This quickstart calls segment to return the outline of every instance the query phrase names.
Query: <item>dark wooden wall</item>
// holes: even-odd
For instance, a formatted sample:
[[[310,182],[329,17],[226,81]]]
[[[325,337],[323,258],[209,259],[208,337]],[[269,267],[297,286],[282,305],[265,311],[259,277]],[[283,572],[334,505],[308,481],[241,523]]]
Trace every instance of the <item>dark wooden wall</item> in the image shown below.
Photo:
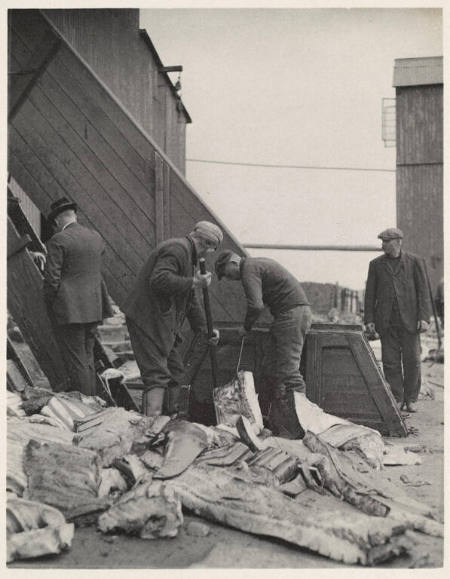
[[[53,51],[38,77],[31,76],[32,81],[21,104],[9,119],[8,160],[10,173],[41,211],[46,215],[52,201],[65,194],[78,203],[80,222],[98,231],[106,241],[105,277],[109,291],[119,307],[128,294],[136,276],[151,250],[159,239],[187,234],[199,219],[215,221],[223,228],[225,235],[223,246],[244,255],[245,251],[210,211],[180,173],[143,128],[139,126],[70,45],[63,40],[58,49]],[[38,10],[13,11],[10,32],[11,66],[17,71],[29,71],[31,60],[36,70],[36,54],[45,62],[46,53],[40,48],[49,46],[58,34]],[[210,289],[214,320],[224,323],[242,321],[245,309],[244,295],[240,283],[218,284],[216,280]]]
[[[185,159],[186,115],[177,109],[177,101],[169,86],[169,80],[165,73],[159,72],[158,65],[151,51],[139,32],[139,9],[56,9],[42,11],[61,33],[117,97],[135,119],[155,140],[158,145],[168,156],[179,170],[185,173]]]
[[[397,136],[397,165],[414,164],[422,164],[437,163],[442,164],[443,160],[443,85],[438,85],[424,86],[397,87],[396,96]]]
[[[24,242],[27,237],[21,235],[13,223],[12,219],[8,216],[7,231],[8,252],[7,267],[8,280],[7,295],[7,303],[8,311],[21,330],[26,342],[36,358],[54,390],[66,390],[68,386],[66,370],[54,336],[50,320],[48,316],[43,297],[43,281],[42,276],[35,264]]]
[[[425,258],[434,290],[443,273],[443,85],[438,85],[398,87],[396,102],[397,128],[397,224],[405,233],[404,248]]]

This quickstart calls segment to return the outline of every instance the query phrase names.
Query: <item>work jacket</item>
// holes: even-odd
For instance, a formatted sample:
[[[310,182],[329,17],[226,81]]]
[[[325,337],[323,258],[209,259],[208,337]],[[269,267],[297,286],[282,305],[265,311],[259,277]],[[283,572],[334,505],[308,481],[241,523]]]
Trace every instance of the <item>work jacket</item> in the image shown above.
[[[193,288],[194,269],[197,262],[197,258],[194,244],[190,237],[167,240],[159,244],[151,253],[140,273],[134,287],[122,308],[124,314],[143,330],[158,346],[164,356],[168,356],[180,334],[185,319],[187,318],[194,333],[205,328],[204,317]]]
[[[268,306],[273,317],[276,318],[280,314],[298,306],[310,305],[307,297],[299,281],[285,268],[273,259],[262,257],[252,258],[241,258],[240,267],[241,280],[247,299],[247,311],[244,323],[244,328],[249,331],[265,307]]]
[[[404,328],[411,333],[417,332],[417,325],[420,320],[424,320],[428,322],[431,315],[431,304],[423,258],[402,251],[400,257],[400,263],[394,274],[390,264],[393,260],[385,255],[380,256],[370,262],[365,295],[365,323],[375,323],[376,331],[382,336],[389,327],[393,305],[397,301],[399,314]]]
[[[98,322],[107,317],[113,316],[106,288],[102,278],[102,255],[105,249],[104,241],[98,233],[81,225],[76,222],[72,222],[64,230],[54,234],[47,244],[47,257],[44,272],[44,298],[53,320],[58,324],[72,324]]]

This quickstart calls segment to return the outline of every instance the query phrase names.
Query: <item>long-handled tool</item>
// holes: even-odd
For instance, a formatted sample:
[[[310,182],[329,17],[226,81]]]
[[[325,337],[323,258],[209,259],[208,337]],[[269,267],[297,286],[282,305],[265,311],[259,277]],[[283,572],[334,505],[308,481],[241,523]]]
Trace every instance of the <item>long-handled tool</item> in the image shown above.
[[[436,307],[431,286],[427,265],[425,259],[423,259],[423,263],[424,267],[425,275],[427,282],[430,297],[433,314],[436,329],[438,344],[438,352],[441,352],[442,342],[440,326],[437,314]]]
[[[203,291],[204,304],[207,326],[208,338],[212,338],[214,334],[211,311],[208,288],[204,286]],[[217,385],[218,370],[216,352],[216,347],[210,343],[209,348],[211,363],[212,376],[213,388],[217,388],[218,384]],[[199,261],[200,273],[205,276],[206,273],[206,263],[204,258],[200,258]]]
[[[238,376],[239,370],[240,365],[243,351],[245,339],[245,335],[243,335],[241,341],[240,350],[237,364],[236,369],[236,377]]]

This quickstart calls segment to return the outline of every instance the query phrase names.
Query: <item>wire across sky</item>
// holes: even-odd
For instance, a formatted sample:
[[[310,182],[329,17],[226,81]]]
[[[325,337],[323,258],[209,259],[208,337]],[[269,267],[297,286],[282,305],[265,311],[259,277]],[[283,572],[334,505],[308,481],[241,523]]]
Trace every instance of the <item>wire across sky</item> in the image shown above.
[[[212,164],[231,165],[239,166],[262,167],[267,168],[290,169],[321,170],[346,171],[356,171],[375,172],[396,173],[395,169],[372,168],[354,167],[317,166],[303,165],[264,164],[258,163],[222,161],[198,159],[191,159],[187,158],[186,161],[191,162]]]

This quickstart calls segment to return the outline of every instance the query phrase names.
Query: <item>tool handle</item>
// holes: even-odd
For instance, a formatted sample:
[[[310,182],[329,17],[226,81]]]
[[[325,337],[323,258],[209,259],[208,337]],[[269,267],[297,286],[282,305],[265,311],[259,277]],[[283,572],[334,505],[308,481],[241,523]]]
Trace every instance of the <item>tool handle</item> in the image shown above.
[[[244,344],[245,340],[245,336],[242,336],[240,350],[237,364],[236,369],[236,377],[238,374],[241,361]]]
[[[210,303],[208,288],[206,287],[202,289],[203,295],[205,312],[207,324],[207,329],[209,339],[213,336],[213,326]],[[217,388],[218,364],[217,366],[216,347],[210,344],[209,347],[212,374],[213,388]],[[206,274],[206,263],[204,258],[200,258],[199,261],[200,272],[202,275]]]
[[[213,335],[213,327],[211,311],[209,295],[208,288],[206,287],[202,289],[204,302],[205,311],[207,326],[208,336],[210,339]],[[204,258],[200,258],[199,261],[200,273],[205,276],[206,273],[206,262]]]
[[[433,315],[435,323],[436,330],[438,343],[438,351],[440,351],[442,346],[442,340],[439,322],[436,310],[433,293],[432,291],[431,284],[428,272],[427,264],[425,259],[423,259],[424,270],[430,297]]]

